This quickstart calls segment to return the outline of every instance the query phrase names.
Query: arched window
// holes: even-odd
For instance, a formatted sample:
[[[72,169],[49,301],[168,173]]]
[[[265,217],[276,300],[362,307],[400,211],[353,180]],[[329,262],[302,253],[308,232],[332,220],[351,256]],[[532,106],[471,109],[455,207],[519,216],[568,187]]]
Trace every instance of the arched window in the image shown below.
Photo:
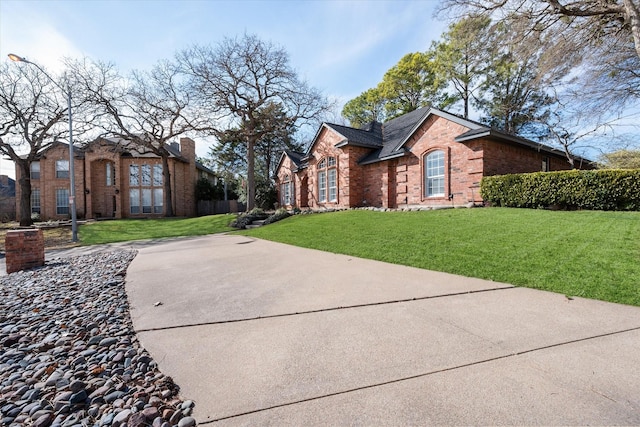
[[[437,150],[430,153],[424,157],[425,197],[441,197],[445,196],[445,156],[443,151]]]
[[[335,157],[327,157],[320,161],[317,166],[318,190],[318,202],[337,202],[337,161]]]

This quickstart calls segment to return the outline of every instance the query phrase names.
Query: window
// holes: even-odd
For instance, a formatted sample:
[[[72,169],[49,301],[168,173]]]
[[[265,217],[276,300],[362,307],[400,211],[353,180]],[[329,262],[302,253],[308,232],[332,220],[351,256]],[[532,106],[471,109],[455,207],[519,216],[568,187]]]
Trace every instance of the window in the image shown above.
[[[139,165],[130,165],[129,168],[129,184],[132,186],[139,186],[140,184],[140,172]]]
[[[424,165],[425,163],[425,192],[427,197],[443,197],[445,194],[445,182],[444,151],[435,151],[428,154],[425,158]]]
[[[337,202],[337,161],[336,157],[330,157],[323,159],[319,162],[317,167],[318,171],[317,175],[318,179],[318,190],[319,202]]]
[[[111,163],[107,163],[107,183],[107,187],[111,186],[113,181],[112,182],[113,172],[111,169]]]
[[[281,184],[281,202],[282,206],[292,205],[293,197],[293,183],[291,180],[289,175],[285,175],[283,184]]]
[[[329,197],[329,201],[335,202],[337,199],[337,171],[334,167],[334,169],[329,169],[328,172],[328,177]]]
[[[149,165],[145,165],[143,164],[141,168],[142,172],[142,185],[145,186],[150,186],[151,184],[151,166]]]
[[[138,189],[131,189],[129,190],[130,202],[130,213],[133,214],[139,214],[140,212],[140,190]]]
[[[30,176],[31,180],[40,179],[40,163],[39,161],[35,161],[31,163],[30,168]]]
[[[66,189],[56,189],[56,215],[65,215],[69,214],[69,190],[65,188]]]
[[[550,170],[550,158],[548,157],[544,157],[542,161],[542,171],[545,172],[549,172]]]
[[[38,188],[32,188],[31,193],[31,213],[35,213],[40,214],[41,212],[40,193],[40,189]]]
[[[153,191],[153,213],[158,214],[162,214],[163,212],[163,189],[161,188],[154,188]]]
[[[130,188],[129,192],[130,204],[130,214],[163,214],[163,173],[163,169],[162,165],[151,165],[147,164],[139,165],[129,165],[129,182]]]
[[[55,164],[56,172],[56,178],[69,178],[69,161],[67,160],[56,160]]]
[[[162,186],[163,184],[163,166],[161,165],[154,165],[153,168],[153,186]]]
[[[152,213],[152,190],[150,189],[142,189],[142,213]]]
[[[319,170],[318,175],[319,200],[321,202],[326,202],[327,200],[326,187],[326,171],[320,171]]]

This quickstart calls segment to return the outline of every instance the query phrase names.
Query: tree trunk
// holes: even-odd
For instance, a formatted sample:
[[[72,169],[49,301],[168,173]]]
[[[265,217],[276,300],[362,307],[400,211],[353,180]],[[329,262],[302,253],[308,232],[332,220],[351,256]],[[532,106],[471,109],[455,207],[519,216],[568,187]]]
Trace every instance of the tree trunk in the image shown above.
[[[635,47],[636,53],[640,59],[640,7],[635,4],[633,0],[623,0],[623,2],[629,25],[630,25]]]
[[[255,137],[249,136],[247,143],[247,204],[246,211],[248,212],[252,210],[255,206],[255,198],[256,194],[255,181]]]
[[[470,98],[469,89],[469,61],[470,61],[468,53],[465,52],[464,65],[465,72],[464,73],[464,92],[463,96],[464,104],[464,118],[469,120],[469,96]]]
[[[173,210],[172,190],[171,185],[171,176],[169,168],[168,154],[162,156],[163,173],[164,183],[165,217],[173,217],[175,214]]]
[[[31,216],[31,194],[30,171],[30,161],[24,160],[17,162],[20,170],[20,176],[18,179],[18,183],[20,187],[20,212],[18,213],[20,226],[31,226],[33,223]]]

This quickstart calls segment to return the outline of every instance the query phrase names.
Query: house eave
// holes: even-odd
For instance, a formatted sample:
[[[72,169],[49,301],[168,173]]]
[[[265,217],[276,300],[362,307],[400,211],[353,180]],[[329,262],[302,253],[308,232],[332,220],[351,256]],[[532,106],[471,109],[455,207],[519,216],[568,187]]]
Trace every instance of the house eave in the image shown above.
[[[539,152],[544,152],[564,157],[565,153],[555,148],[539,143],[512,135],[505,134],[488,128],[486,131],[469,136],[457,137],[453,140],[463,143],[482,138],[488,137],[533,149]]]
[[[345,139],[341,141],[334,145],[335,148],[341,148],[347,145],[349,145],[349,140],[347,139]],[[353,143],[350,144],[353,145]]]
[[[376,163],[393,159],[398,158],[405,156],[407,152],[405,151],[401,151],[403,152],[395,153],[391,154],[384,157],[374,159],[367,161],[361,161],[357,163],[360,165],[366,165]]]

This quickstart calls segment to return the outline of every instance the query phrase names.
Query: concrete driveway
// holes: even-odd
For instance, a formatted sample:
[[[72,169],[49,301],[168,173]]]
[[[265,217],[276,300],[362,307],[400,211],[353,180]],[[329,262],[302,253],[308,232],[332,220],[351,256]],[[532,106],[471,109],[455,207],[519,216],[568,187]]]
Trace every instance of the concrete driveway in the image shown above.
[[[640,421],[640,309],[511,286],[504,284],[382,263],[231,235],[215,235],[174,241],[142,247],[127,271],[127,288],[134,325],[142,342],[166,374],[181,386],[182,397],[196,401],[195,416],[200,424],[239,425],[468,425],[472,424],[547,425],[639,425]]]

